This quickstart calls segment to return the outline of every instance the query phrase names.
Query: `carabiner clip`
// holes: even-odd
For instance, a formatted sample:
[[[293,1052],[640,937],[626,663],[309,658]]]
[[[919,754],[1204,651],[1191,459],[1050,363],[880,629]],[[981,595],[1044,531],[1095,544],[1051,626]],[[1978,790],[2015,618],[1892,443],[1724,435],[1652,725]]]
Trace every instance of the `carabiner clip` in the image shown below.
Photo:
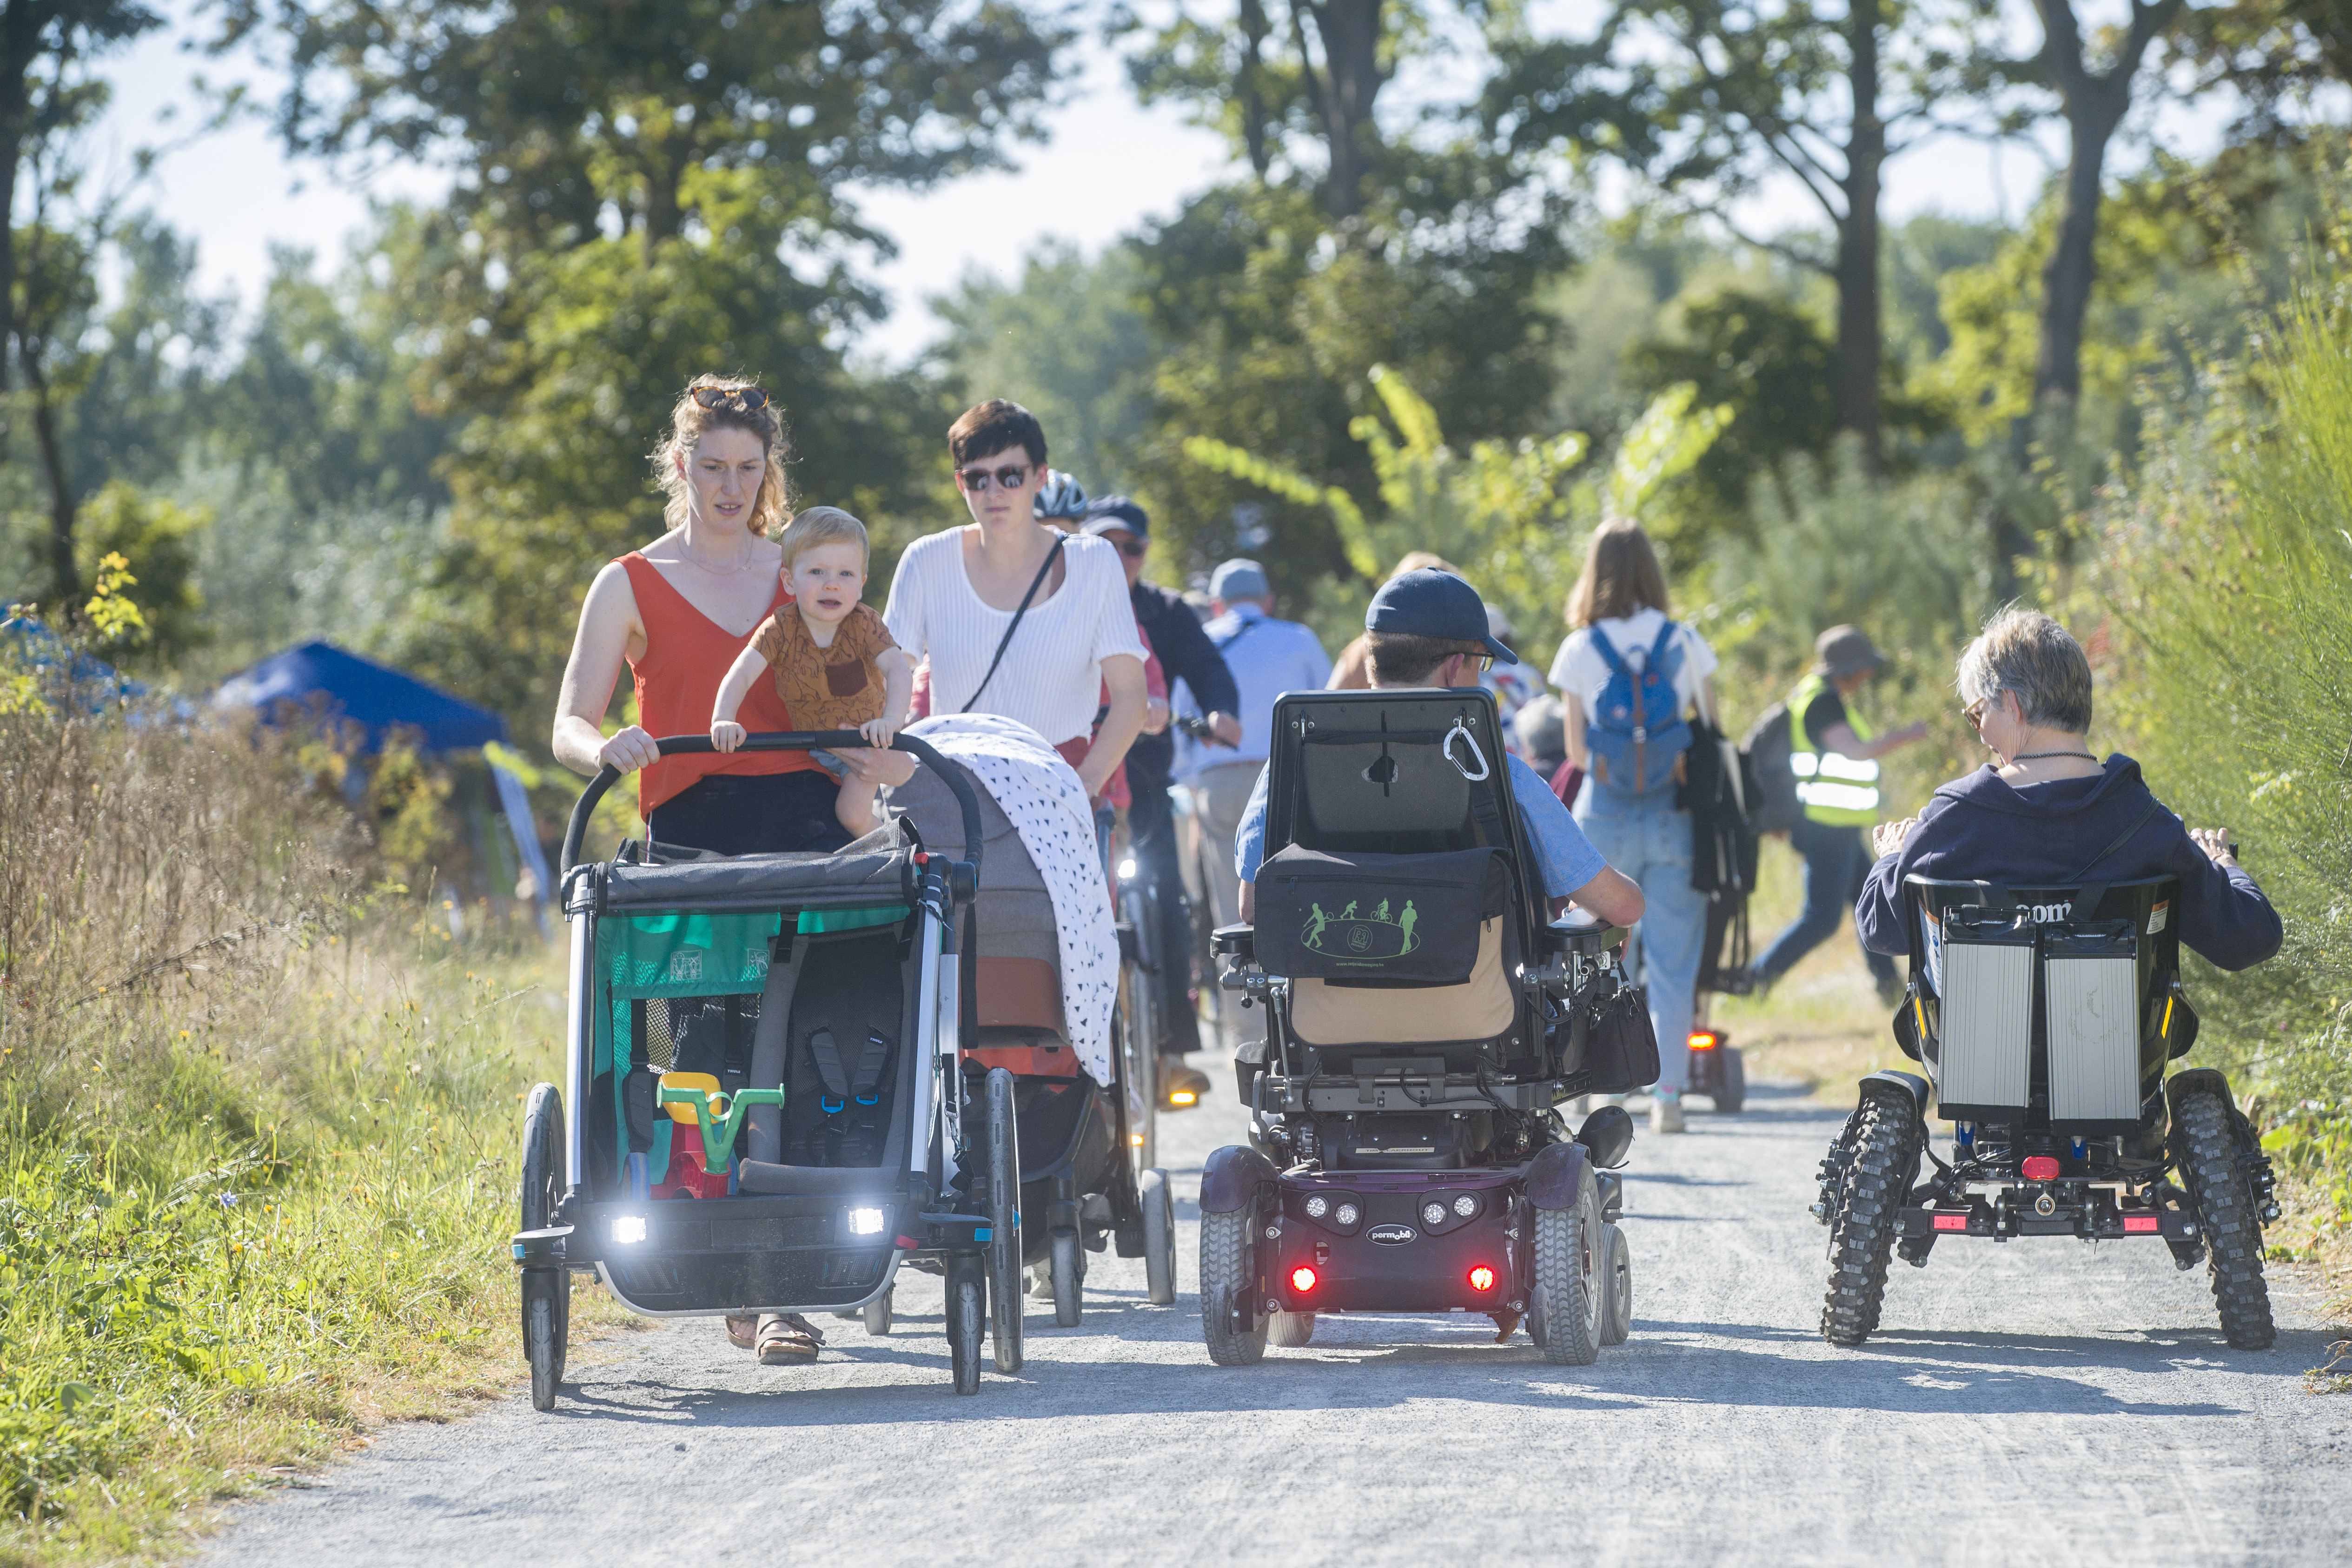
[[[1441,743],[1441,752],[1465,779],[1474,782],[1486,781],[1491,775],[1491,768],[1482,751],[1462,719],[1458,717]],[[1467,747],[1478,770],[1474,773],[1454,754],[1454,743],[1457,736]]]

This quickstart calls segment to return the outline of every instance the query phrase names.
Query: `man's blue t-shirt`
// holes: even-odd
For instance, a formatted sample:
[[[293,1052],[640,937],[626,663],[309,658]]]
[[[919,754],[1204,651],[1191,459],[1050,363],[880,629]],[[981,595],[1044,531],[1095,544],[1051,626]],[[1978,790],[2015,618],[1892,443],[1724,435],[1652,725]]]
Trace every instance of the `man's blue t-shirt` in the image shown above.
[[[1549,897],[1568,897],[1599,874],[1607,864],[1550,789],[1528,765],[1516,757],[1507,756],[1507,775],[1522,824],[1540,870],[1542,884]],[[1239,824],[1235,842],[1235,870],[1241,881],[1255,883],[1265,855],[1269,769],[1262,767]]]

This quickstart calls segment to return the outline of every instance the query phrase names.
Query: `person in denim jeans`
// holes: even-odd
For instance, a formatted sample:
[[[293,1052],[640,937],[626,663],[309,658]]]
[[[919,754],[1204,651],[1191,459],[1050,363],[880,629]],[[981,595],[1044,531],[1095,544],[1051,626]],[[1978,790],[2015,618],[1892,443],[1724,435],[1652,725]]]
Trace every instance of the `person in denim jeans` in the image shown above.
[[[1594,777],[1592,721],[1613,673],[1595,631],[1638,677],[1654,648],[1666,649],[1660,669],[1672,665],[1675,713],[1656,728],[1677,722],[1695,706],[1712,722],[1717,715],[1711,676],[1718,661],[1703,638],[1689,627],[1673,623],[1664,576],[1651,542],[1636,523],[1618,517],[1598,527],[1564,612],[1571,631],[1549,673],[1565,710],[1563,732],[1570,762],[1588,774],[1572,806],[1576,821],[1608,863],[1640,886],[1645,911],[1634,933],[1638,961],[1658,1046],[1662,1076],[1653,1090],[1652,1127],[1662,1134],[1685,1130],[1679,1094],[1688,1077],[1688,1040],[1706,926],[1707,897],[1692,887],[1693,829],[1690,814],[1675,806],[1682,760],[1643,789]]]

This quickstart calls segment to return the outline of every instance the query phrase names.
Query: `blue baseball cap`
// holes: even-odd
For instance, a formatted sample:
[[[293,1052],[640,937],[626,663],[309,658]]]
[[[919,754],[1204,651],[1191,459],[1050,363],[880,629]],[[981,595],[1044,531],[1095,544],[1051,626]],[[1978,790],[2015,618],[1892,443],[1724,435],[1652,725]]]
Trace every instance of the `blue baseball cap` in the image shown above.
[[[1095,536],[1116,530],[1129,531],[1139,540],[1149,540],[1149,517],[1142,507],[1125,495],[1112,495],[1093,499],[1086,508],[1082,528],[1085,533]]]
[[[1209,591],[1213,599],[1230,602],[1236,600],[1261,600],[1270,596],[1271,591],[1268,580],[1259,562],[1244,558],[1237,558],[1222,562],[1213,573]]]
[[[1406,573],[1389,580],[1375,595],[1366,615],[1365,630],[1477,643],[1500,663],[1517,664],[1517,655],[1490,632],[1486,608],[1477,591],[1460,578],[1447,572],[1423,569]]]

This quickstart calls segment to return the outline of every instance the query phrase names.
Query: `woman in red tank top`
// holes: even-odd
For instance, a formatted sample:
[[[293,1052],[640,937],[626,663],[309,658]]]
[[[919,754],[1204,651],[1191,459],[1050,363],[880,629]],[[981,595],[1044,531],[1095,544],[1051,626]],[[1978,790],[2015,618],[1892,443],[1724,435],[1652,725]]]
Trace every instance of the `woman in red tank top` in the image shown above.
[[[639,804],[652,837],[661,843],[730,854],[838,848],[847,838],[833,814],[837,788],[805,752],[751,752],[659,759],[654,737],[708,733],[718,687],[739,652],[783,599],[780,549],[765,536],[786,519],[783,427],[764,391],[747,382],[705,376],[690,386],[673,410],[671,435],[655,456],[671,531],[602,570],[589,590],[563,680],[551,742],[558,760],[585,775],[606,766],[639,773]],[[639,721],[607,739],[600,726],[625,660],[632,671]],[[753,732],[794,728],[782,700],[765,685],[745,699],[740,720]],[[875,766],[893,783],[912,771],[903,759],[886,753]]]

